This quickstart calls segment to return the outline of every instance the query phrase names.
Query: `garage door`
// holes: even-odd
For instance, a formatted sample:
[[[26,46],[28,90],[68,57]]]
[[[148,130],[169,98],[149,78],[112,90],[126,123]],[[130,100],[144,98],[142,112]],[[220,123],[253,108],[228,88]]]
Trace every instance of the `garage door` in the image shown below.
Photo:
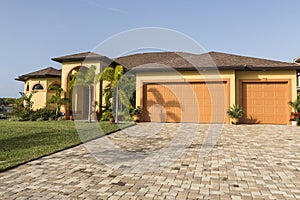
[[[229,96],[228,91],[228,81],[214,81],[212,82],[174,83],[149,83],[145,85],[143,89],[143,107],[144,109],[142,117],[143,121],[162,122],[189,122],[212,123],[224,123],[226,120],[225,112],[228,107],[228,100]]]
[[[252,123],[275,124],[289,124],[289,117],[290,109],[287,103],[290,99],[290,95],[289,93],[290,89],[287,81],[285,82],[242,82],[242,106],[245,111],[245,114],[241,121],[244,123]]]

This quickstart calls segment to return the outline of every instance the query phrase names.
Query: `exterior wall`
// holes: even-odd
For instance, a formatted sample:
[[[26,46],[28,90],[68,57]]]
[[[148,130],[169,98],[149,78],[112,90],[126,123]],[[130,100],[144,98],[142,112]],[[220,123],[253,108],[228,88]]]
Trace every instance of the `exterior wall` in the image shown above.
[[[80,61],[78,62],[63,62],[62,65],[62,75],[61,80],[62,84],[61,86],[64,92],[64,97],[72,98],[71,94],[69,94],[68,85],[69,76],[73,69],[75,69],[81,66],[90,67],[93,65],[97,66],[96,67],[96,73],[98,73],[100,72],[100,68],[101,66],[100,61],[83,61],[85,62]],[[95,91],[92,97],[94,100],[99,101],[100,97],[100,83],[99,83],[95,85],[94,91]],[[61,110],[66,113],[68,114],[67,110],[67,106],[63,106]]]
[[[60,84],[61,81],[60,78],[50,78],[45,77],[47,78],[32,78],[26,81],[24,85],[24,92],[25,94],[29,94],[31,92],[35,92],[32,97],[32,101],[34,102],[33,107],[34,110],[45,107],[46,105],[47,100],[50,99],[53,93],[52,91],[49,91],[49,86],[51,86],[53,84]],[[32,90],[35,84],[40,84],[42,85],[44,89],[42,90]],[[29,85],[29,90],[27,90],[27,88]]]
[[[267,80],[265,81],[272,80],[278,80],[282,79],[291,81],[291,100],[295,100],[297,97],[297,85],[296,70],[284,70],[280,71],[237,71],[236,74],[236,102],[239,102],[240,94],[240,86],[239,82],[242,80],[263,80],[261,81]]]
[[[98,73],[99,71],[100,73],[100,62],[98,61],[94,61],[92,62],[63,62],[62,65],[62,79],[61,77],[62,83],[62,87],[64,90],[64,92],[67,92],[68,90],[68,77],[71,71],[76,68],[82,66],[89,67],[93,65],[95,65]]]
[[[239,85],[240,80],[246,79],[251,80],[249,79],[255,80],[253,79],[262,80],[266,80],[291,79],[291,97],[294,101],[297,97],[297,85],[296,70],[274,71],[239,71],[235,72],[234,70],[224,70],[217,73],[206,72],[199,75],[199,72],[185,72],[181,73],[175,72],[163,72],[163,76],[161,72],[154,72],[136,73],[136,86],[137,90],[136,97],[137,101],[137,106],[140,106],[140,101],[142,89],[141,84],[143,81],[164,80],[172,80],[177,79],[193,80],[200,79],[204,80],[215,79],[230,79],[230,105],[235,104],[239,102],[239,94],[240,90]]]
[[[259,82],[272,81],[288,80],[289,84],[290,96],[289,95],[290,100],[295,100],[297,97],[297,81],[296,70],[267,71],[242,71],[226,70],[222,70],[217,73],[208,71],[199,73],[199,72],[188,71],[180,73],[175,71],[176,72],[152,72],[136,73],[136,85],[137,89],[136,96],[136,105],[141,106],[143,95],[142,92],[143,87],[143,83],[152,82],[158,82],[160,81],[165,82],[169,80],[172,82],[176,81],[181,82],[187,82],[193,80],[197,81],[198,80],[218,80],[222,79],[229,80],[229,99],[230,105],[240,103],[240,94],[241,90],[240,88],[240,84],[242,80],[256,80]]]
[[[230,105],[235,103],[235,74],[234,70],[224,70],[222,71],[213,71],[199,72],[195,71],[185,72],[180,73],[176,71],[172,72],[159,72],[151,72],[137,73],[136,76],[136,106],[141,106],[140,103],[142,88],[142,84],[143,82],[152,81],[156,81],[163,80],[161,81],[172,80],[180,80],[178,79],[184,80],[187,82],[190,80],[218,80],[223,79],[229,80],[230,93],[229,102]]]

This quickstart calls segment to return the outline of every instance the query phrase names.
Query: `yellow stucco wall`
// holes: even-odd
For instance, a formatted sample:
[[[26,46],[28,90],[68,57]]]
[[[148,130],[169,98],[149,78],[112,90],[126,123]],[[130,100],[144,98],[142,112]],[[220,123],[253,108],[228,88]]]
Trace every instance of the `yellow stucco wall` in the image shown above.
[[[99,73],[100,71],[100,61],[89,61],[91,62],[86,61],[84,62],[63,62],[62,65],[62,87],[64,90],[64,92],[67,92],[68,90],[67,83],[68,85],[68,77],[70,73],[72,70],[81,66],[92,67],[90,66],[95,65],[96,67],[96,73]]]
[[[49,91],[49,87],[53,84],[59,84],[61,83],[61,79],[59,78],[52,78],[47,77],[43,78],[31,78],[26,81],[24,85],[24,93],[29,94],[30,92],[34,92],[33,96],[32,97],[32,101],[34,102],[33,107],[34,110],[45,107],[46,105],[47,100],[50,99],[53,93],[54,92]],[[41,84],[42,85],[44,89],[43,90],[39,90],[33,91],[33,87],[37,84]],[[29,90],[27,90],[27,86],[29,86]]]
[[[88,68],[92,66],[92,65],[96,66],[96,74],[97,74],[104,70],[104,68],[108,66],[107,65],[106,63],[102,63],[102,61],[86,61],[82,62],[78,61],[80,62],[63,62],[62,65],[62,88],[67,97],[72,99],[71,93],[70,95],[69,93],[68,84],[69,76],[72,71],[72,70],[77,69],[81,66],[84,66]],[[95,107],[96,111],[99,111],[101,106],[100,103],[102,99],[102,105],[104,105],[105,99],[104,101],[104,96],[100,97],[100,91],[101,87],[100,83],[98,83],[94,85],[94,92],[92,95],[93,101],[93,105],[94,105],[96,100],[98,102],[98,106]],[[80,95],[79,94],[75,95],[74,93],[73,97],[76,104],[78,108],[83,106],[84,102],[80,102],[82,101],[74,98],[80,97]],[[102,88],[103,90],[107,84],[104,80],[104,82]],[[65,105],[62,109],[63,112],[66,112],[66,107]],[[75,109],[73,105],[73,110]]]
[[[70,93],[69,95],[68,84],[69,76],[73,69],[80,68],[78,67],[84,66],[88,68],[92,66],[92,65],[96,66],[96,73],[98,73],[100,72],[100,68],[101,66],[100,61],[79,61],[77,62],[63,62],[62,65],[62,79],[61,77],[62,84],[61,86],[64,91],[65,96],[72,99],[72,97]],[[99,91],[100,87],[100,83],[99,83],[95,85],[94,91],[96,91],[93,95],[93,99],[97,101],[99,101],[100,96]],[[63,106],[62,109],[63,112],[66,112],[67,108],[67,106]]]
[[[229,83],[230,93],[229,99],[230,105],[235,104],[239,104],[240,100],[240,81],[245,80],[268,81],[272,81],[288,80],[290,83],[291,97],[290,95],[291,100],[295,100],[297,97],[297,83],[296,70],[267,71],[243,71],[225,70],[220,71],[216,72],[207,71],[203,72],[197,72],[193,71],[180,73],[175,71],[176,72],[145,72],[136,74],[136,85],[137,89],[136,96],[136,103],[139,107],[141,103],[140,99],[142,98],[142,82],[157,82],[162,81],[162,82],[170,80],[176,81],[187,82],[190,80],[207,80],[226,79],[230,81]]]
[[[203,80],[207,81],[212,80],[229,80],[229,86],[230,94],[229,101],[230,105],[235,103],[235,74],[234,70],[225,70],[221,71],[203,71],[205,72],[192,71],[182,72],[180,73],[176,71],[172,72],[149,72],[137,73],[136,76],[136,105],[141,107],[140,102],[141,94],[142,90],[141,83],[144,82],[159,81],[159,80],[163,81],[170,80],[179,80],[179,79],[183,81],[194,80]]]
[[[284,79],[285,80],[290,80],[291,82],[291,97],[294,101],[297,97],[297,85],[296,70],[283,70],[281,71],[237,71],[236,74],[236,96],[237,102],[239,102],[239,98],[240,86],[239,82],[242,80],[265,80],[267,81]]]

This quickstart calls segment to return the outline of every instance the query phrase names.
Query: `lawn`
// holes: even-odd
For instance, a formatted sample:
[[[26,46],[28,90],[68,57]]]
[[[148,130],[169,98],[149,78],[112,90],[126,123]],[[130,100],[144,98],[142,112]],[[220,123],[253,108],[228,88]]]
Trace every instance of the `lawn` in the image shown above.
[[[50,154],[79,144],[121,129],[131,125],[133,123],[121,124],[111,124],[108,122],[96,122],[92,123],[67,121],[49,121],[27,122],[17,122],[5,120],[0,120],[0,172],[6,169],[26,162]]]

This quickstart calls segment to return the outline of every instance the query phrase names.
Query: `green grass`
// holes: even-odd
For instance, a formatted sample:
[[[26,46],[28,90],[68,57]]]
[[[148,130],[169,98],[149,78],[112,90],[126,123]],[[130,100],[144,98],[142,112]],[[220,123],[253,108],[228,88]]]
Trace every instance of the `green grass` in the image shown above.
[[[28,122],[17,122],[5,120],[0,120],[0,171],[7,169],[37,158],[68,148],[104,135],[132,125],[133,124],[110,124],[109,122],[91,123],[67,121],[50,121]]]

